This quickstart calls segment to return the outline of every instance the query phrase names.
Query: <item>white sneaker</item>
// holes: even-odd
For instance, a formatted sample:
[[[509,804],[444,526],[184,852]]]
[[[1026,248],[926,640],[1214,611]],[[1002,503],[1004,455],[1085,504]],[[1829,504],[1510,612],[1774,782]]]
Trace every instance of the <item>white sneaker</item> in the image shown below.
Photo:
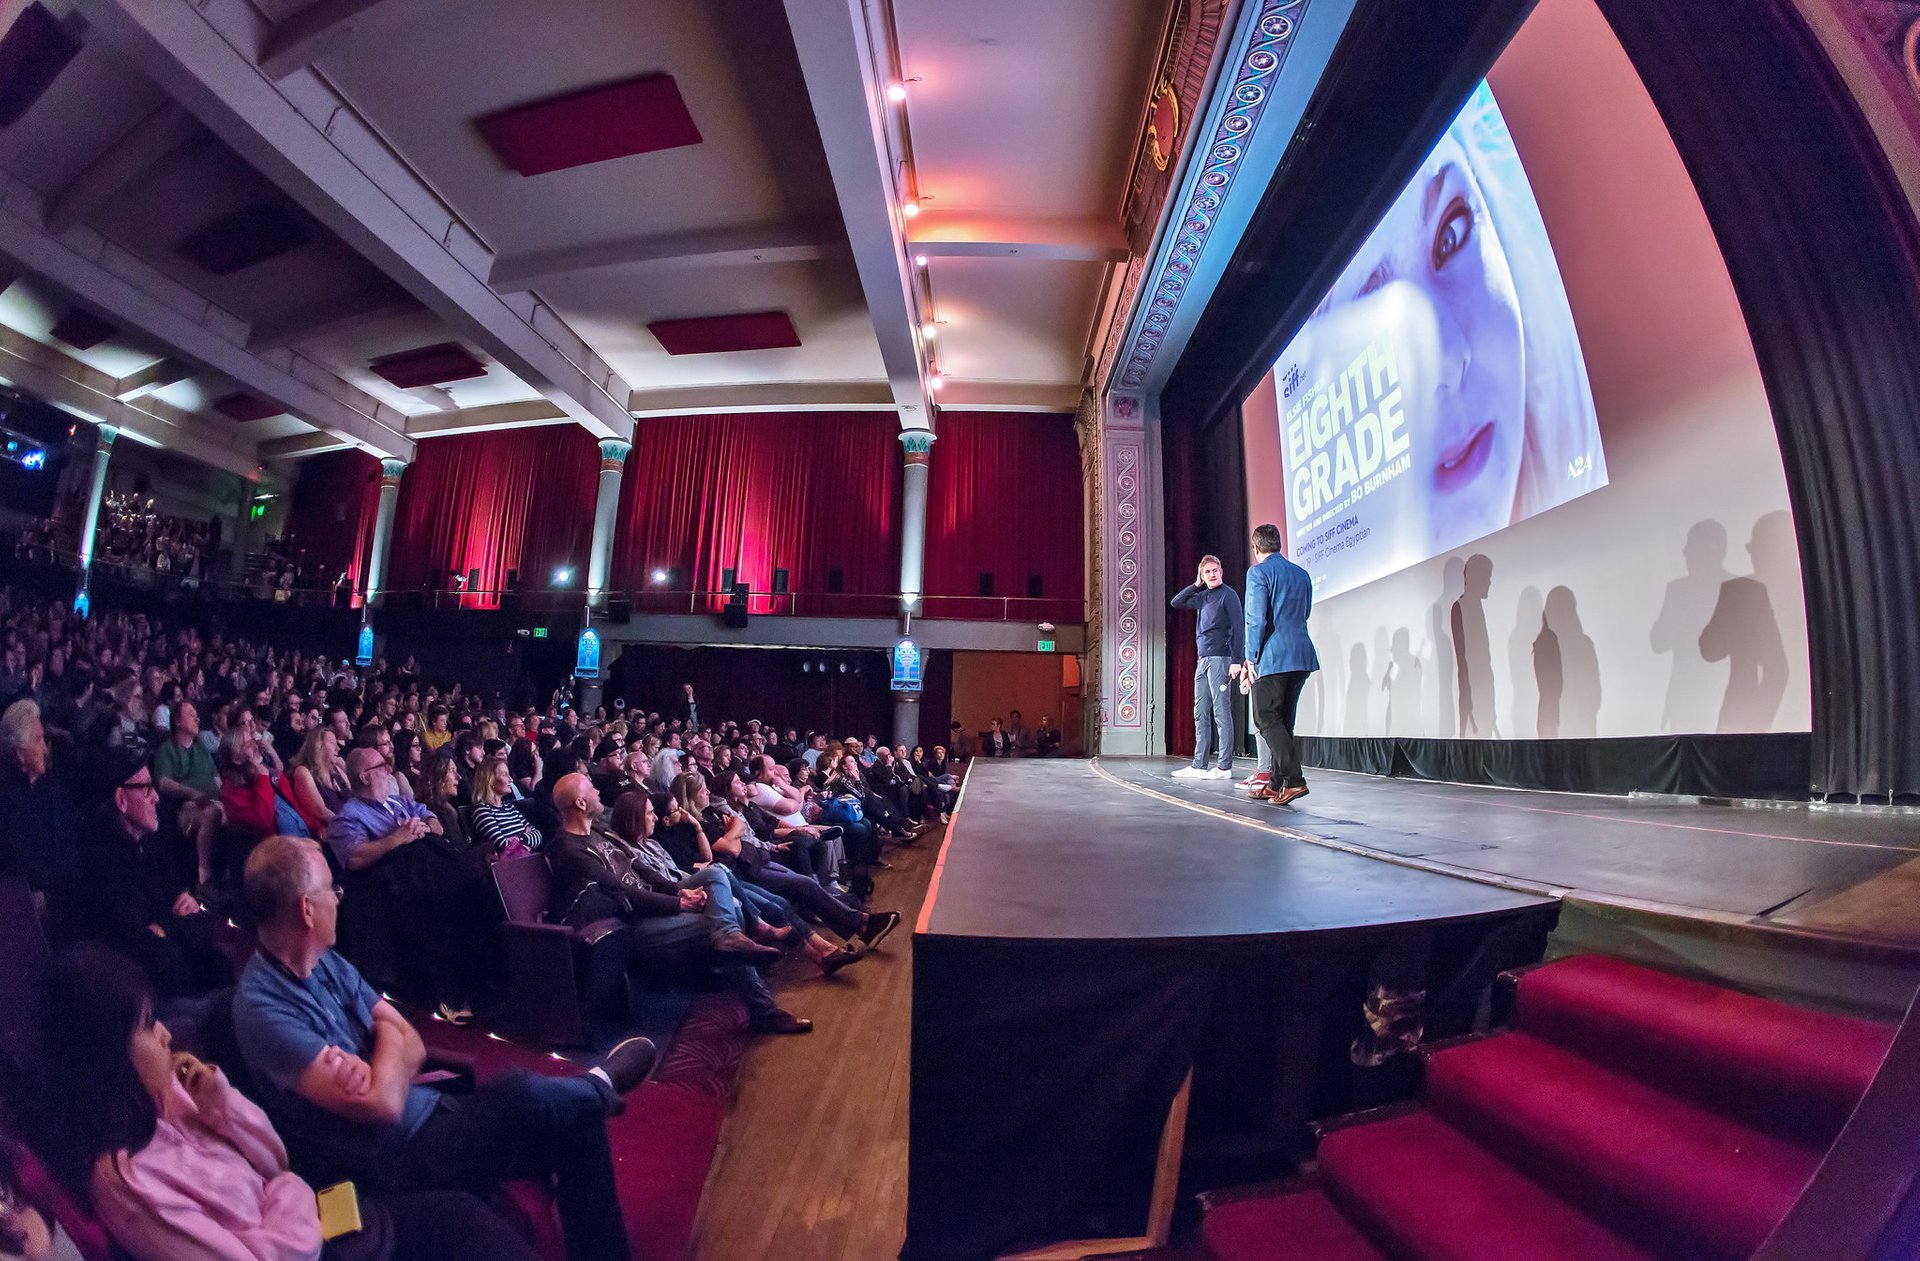
[[[1209,775],[1208,771],[1200,767],[1186,766],[1171,773],[1174,778],[1192,779],[1205,778]]]
[[[1227,779],[1232,778],[1233,773],[1230,769],[1214,768],[1204,772],[1204,776],[1209,779]]]

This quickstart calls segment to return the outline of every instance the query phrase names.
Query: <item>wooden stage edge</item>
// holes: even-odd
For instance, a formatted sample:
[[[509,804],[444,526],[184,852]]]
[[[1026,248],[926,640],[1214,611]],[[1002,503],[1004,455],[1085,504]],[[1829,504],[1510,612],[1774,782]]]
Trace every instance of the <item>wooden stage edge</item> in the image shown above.
[[[1864,931],[1803,927],[1686,903],[1633,897],[1596,890],[1530,880],[1421,856],[1399,854],[1236,813],[1182,797],[1117,775],[1095,757],[1088,764],[1095,775],[1116,788],[1234,825],[1371,860],[1582,906],[1605,918],[1629,917],[1724,940],[1743,939],[1751,944],[1830,958],[1920,968],[1920,941]],[[1339,772],[1356,779],[1377,778],[1353,772]]]

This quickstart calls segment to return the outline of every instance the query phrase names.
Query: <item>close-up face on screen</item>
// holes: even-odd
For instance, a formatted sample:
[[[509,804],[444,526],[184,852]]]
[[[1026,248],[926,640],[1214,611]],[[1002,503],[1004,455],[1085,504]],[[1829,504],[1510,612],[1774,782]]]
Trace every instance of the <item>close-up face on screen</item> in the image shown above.
[[[1314,576],[1316,595],[1325,598],[1478,539],[1607,483],[1594,408],[1568,302],[1535,200],[1490,89],[1483,83],[1276,363],[1275,376],[1291,555]]]

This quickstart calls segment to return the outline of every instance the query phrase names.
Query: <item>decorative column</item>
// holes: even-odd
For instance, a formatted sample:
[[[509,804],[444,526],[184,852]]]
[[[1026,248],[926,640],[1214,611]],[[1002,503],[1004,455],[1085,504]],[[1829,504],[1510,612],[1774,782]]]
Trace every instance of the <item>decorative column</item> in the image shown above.
[[[905,628],[910,631],[911,621],[923,593],[925,530],[931,450],[937,436],[929,429],[907,429],[899,435],[904,449],[900,589]],[[921,690],[894,692],[893,743],[911,746],[919,743]]]
[[[365,586],[365,605],[370,611],[383,588],[400,485],[407,461],[396,459],[384,459],[376,520]]]
[[[106,481],[112,446],[118,432],[117,428],[110,425],[102,425],[97,427],[97,438],[86,505],[81,522],[78,546],[83,590],[90,570],[100,510],[103,504]]]
[[[1101,420],[1101,635],[1099,667],[1101,680],[1100,752],[1113,755],[1149,755],[1163,751],[1166,718],[1158,699],[1165,647],[1165,615],[1161,576],[1164,535],[1161,528],[1157,436],[1143,398],[1132,394],[1109,394],[1103,401]]]
[[[603,440],[600,444],[601,460],[587,577],[588,605],[596,609],[604,607],[610,574],[622,475],[625,462],[633,448],[630,443],[617,440]]]

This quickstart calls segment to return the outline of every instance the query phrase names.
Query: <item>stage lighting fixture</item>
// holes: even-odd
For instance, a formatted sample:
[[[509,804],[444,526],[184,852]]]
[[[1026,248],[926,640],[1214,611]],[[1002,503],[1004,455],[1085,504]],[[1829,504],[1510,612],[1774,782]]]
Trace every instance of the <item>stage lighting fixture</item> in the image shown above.
[[[892,102],[898,103],[906,100],[908,93],[905,84],[900,82],[895,82],[888,85],[886,92],[887,99]]]
[[[845,661],[841,661],[839,664],[839,669],[840,673],[844,674],[849,672],[850,668],[849,664]]]
[[[932,390],[937,391],[943,389],[945,382],[944,374],[936,372],[932,375],[929,383]]]
[[[919,214],[921,209],[917,199],[910,198],[903,201],[900,208],[903,218],[913,218]]]
[[[554,571],[554,585],[559,586],[564,586],[570,583],[572,576],[572,571],[570,567],[560,567]]]
[[[660,569],[654,569],[651,574],[651,580],[654,585],[662,585],[666,583],[669,576],[666,570]]]
[[[34,450],[24,454],[21,459],[21,464],[24,469],[37,471],[44,468],[46,461],[46,454],[44,450]]]
[[[916,266],[924,267],[928,265],[928,257],[924,254],[916,254],[913,260]]]
[[[928,340],[932,340],[936,338],[938,333],[937,326],[935,321],[924,321],[921,326],[921,331],[924,339]]]
[[[811,673],[813,668],[812,663],[803,661],[802,666],[803,673]]]

